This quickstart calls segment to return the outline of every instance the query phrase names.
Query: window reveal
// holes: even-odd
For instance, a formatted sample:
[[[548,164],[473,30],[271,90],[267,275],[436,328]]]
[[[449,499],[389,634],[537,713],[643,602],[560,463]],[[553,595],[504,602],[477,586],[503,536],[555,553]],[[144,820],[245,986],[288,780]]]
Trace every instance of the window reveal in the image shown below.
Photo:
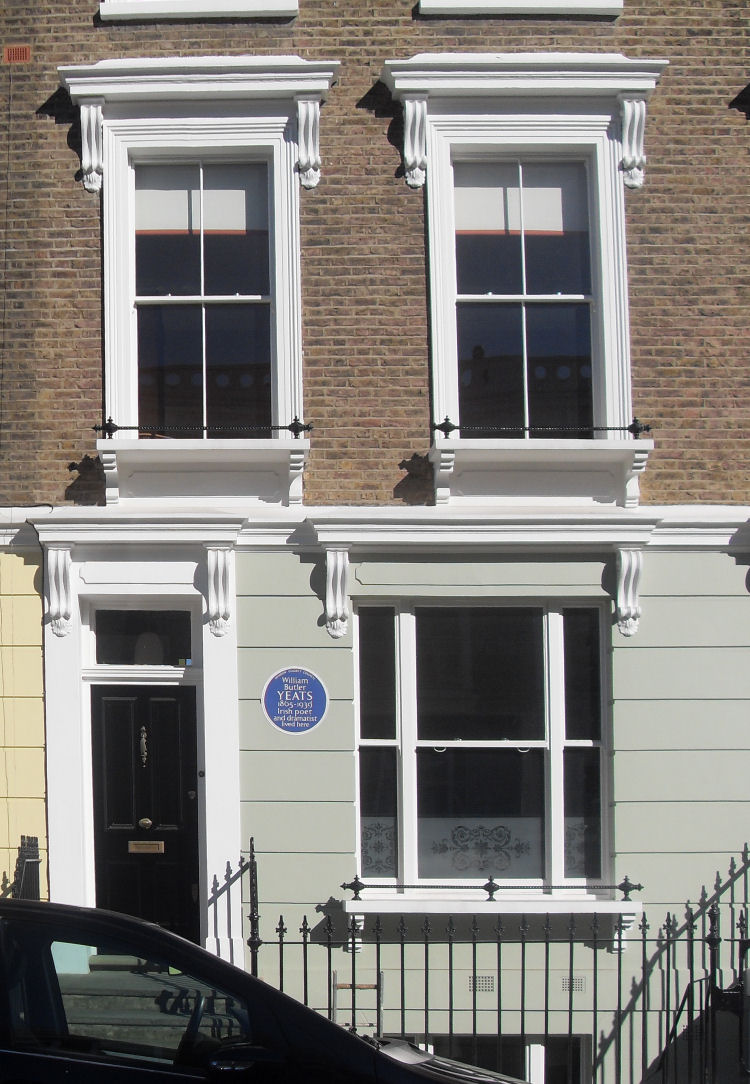
[[[599,612],[596,608],[425,607],[399,610],[388,607],[366,607],[359,610],[360,710],[359,768],[362,876],[375,878],[436,879],[494,878],[543,884],[602,877],[601,710]]]
[[[135,172],[136,206],[136,304],[138,324],[138,409],[140,426],[175,437],[262,437],[270,435],[271,411],[271,334],[267,165],[263,163],[138,166]]]
[[[583,162],[476,161],[453,163],[457,294],[456,317],[460,424],[466,437],[590,437],[593,419],[591,324],[591,278],[586,171]]]

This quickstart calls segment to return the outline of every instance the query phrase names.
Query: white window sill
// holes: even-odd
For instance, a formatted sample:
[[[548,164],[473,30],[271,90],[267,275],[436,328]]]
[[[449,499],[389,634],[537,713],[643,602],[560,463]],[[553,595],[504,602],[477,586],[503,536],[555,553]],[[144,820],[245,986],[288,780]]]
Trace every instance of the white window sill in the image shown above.
[[[526,440],[510,439],[488,440],[461,440],[441,439],[430,449],[429,458],[433,465],[436,505],[469,506],[567,508],[636,507],[639,502],[638,478],[645,468],[653,442],[645,439],[587,440]]]
[[[297,0],[231,0],[101,0],[99,11],[102,21],[125,20],[134,21],[160,19],[185,19],[294,17],[298,14]]]
[[[247,502],[286,506],[302,503],[302,474],[309,452],[309,439],[287,439],[232,440],[226,439],[115,439],[98,440],[97,448],[104,468],[107,504],[150,503],[166,504]]]
[[[419,9],[422,15],[494,15],[566,15],[571,16],[614,17],[622,13],[624,0],[420,0]]]

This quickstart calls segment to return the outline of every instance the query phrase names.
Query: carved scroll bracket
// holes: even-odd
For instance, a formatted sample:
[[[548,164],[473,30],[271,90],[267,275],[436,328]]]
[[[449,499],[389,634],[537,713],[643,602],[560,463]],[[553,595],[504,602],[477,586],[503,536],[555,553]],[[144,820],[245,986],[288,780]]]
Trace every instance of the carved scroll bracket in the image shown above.
[[[646,158],[644,146],[646,117],[646,102],[644,98],[631,98],[620,94],[622,114],[622,140],[623,148],[622,167],[625,185],[630,188],[638,188],[643,187]]]
[[[639,548],[620,548],[617,554],[617,584],[616,615],[619,631],[626,636],[632,636],[638,631],[641,609],[639,599],[639,587],[643,561],[643,551]]]
[[[413,98],[405,97],[403,101],[404,121],[404,140],[403,157],[407,184],[414,189],[425,185],[427,162],[427,102],[425,97]]]
[[[209,624],[212,634],[218,637],[225,635],[231,614],[230,593],[230,565],[232,549],[230,545],[219,546],[211,545],[207,547],[207,566],[208,580],[207,601]]]
[[[349,611],[348,588],[349,552],[347,547],[328,547],[326,551],[326,594],[325,605],[327,630],[334,639],[341,638],[348,631]]]
[[[50,544],[47,549],[47,592],[48,612],[53,633],[59,637],[64,637],[70,632],[72,611],[71,592],[71,546],[61,544]]]
[[[103,100],[95,100],[81,104],[80,110],[82,145],[81,159],[82,173],[82,182],[86,190],[93,193],[98,193],[102,189],[103,167]]]
[[[297,104],[299,158],[298,163],[300,181],[303,187],[310,189],[316,187],[320,181],[321,171],[321,162],[319,144],[320,101],[316,98],[298,98]]]

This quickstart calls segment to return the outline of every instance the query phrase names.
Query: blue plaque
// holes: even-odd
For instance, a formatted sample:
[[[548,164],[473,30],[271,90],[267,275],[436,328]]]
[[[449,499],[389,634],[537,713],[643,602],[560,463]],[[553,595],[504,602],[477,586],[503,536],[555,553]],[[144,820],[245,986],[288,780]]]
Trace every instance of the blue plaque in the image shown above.
[[[266,717],[273,726],[284,733],[295,734],[307,733],[320,723],[326,715],[328,704],[327,692],[321,680],[311,671],[301,668],[287,668],[272,676],[267,682],[263,692],[263,707]]]

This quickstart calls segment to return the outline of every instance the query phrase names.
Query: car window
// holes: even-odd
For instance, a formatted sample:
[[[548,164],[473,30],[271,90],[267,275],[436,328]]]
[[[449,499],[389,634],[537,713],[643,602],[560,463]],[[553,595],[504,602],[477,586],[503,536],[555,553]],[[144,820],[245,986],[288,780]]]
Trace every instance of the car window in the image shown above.
[[[79,940],[60,938],[39,941],[18,930],[6,942],[5,958],[12,954],[19,962],[11,992],[16,1037],[19,1042],[105,1057],[187,1066],[205,1064],[208,1056],[226,1042],[250,1041],[249,1015],[244,1000],[195,974],[188,973],[165,958],[135,955],[132,947],[108,941],[86,945]]]

